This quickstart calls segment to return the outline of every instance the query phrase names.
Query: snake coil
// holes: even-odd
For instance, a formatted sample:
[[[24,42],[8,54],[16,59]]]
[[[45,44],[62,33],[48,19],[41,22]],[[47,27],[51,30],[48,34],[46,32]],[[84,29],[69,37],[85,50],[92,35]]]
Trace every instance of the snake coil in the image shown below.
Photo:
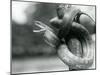
[[[80,12],[80,11],[75,9],[75,10],[68,9],[68,11],[70,10],[69,14],[65,15],[67,14],[63,15],[63,12],[60,11],[60,15],[58,11],[58,18],[62,19],[64,21],[59,20],[64,23],[60,23],[64,26],[62,27],[61,28],[57,36],[54,32],[55,32],[55,31],[46,25],[42,24],[39,24],[45,26],[46,26],[44,30],[45,30],[44,35],[44,39],[47,43],[53,47],[58,49],[58,55],[63,62],[68,65],[69,65],[70,69],[87,69],[93,64],[94,54],[93,55],[94,51],[93,53],[95,46],[94,48],[94,43],[90,35],[88,30],[82,25],[78,23],[73,21],[76,14]],[[73,40],[73,37],[77,39],[80,43],[82,47],[81,54],[81,56],[77,56],[77,54],[72,53],[69,47],[68,41],[69,42],[72,38]],[[61,43],[61,39],[65,40],[64,41],[64,43]],[[55,22],[54,25],[57,25]],[[59,37],[60,35],[61,37],[61,38]],[[67,22],[67,27],[66,25]]]
[[[93,55],[94,57],[93,53],[94,49],[94,45],[90,35],[89,34],[89,33],[86,28],[85,28],[81,25],[77,23],[74,22],[72,25],[72,27],[69,33],[66,37],[67,38],[64,38],[67,43],[70,39],[73,39],[69,36],[71,35],[72,37],[72,35],[78,39],[81,43],[82,49],[83,52],[82,57],[79,57],[74,54],[71,52],[70,51],[68,47],[68,45],[64,44],[60,45],[58,50],[58,54],[62,61],[66,64],[70,66],[71,68],[76,69],[86,69],[92,65],[93,63]]]

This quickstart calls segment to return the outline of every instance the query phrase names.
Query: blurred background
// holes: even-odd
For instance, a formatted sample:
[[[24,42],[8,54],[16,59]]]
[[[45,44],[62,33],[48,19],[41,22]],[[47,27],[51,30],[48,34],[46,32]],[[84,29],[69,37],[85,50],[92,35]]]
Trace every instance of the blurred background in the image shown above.
[[[30,2],[19,2],[13,1],[12,4],[12,55],[13,57],[26,56],[30,56],[45,55],[49,55],[57,53],[55,52],[57,51],[51,48],[53,47],[51,47],[44,42],[43,37],[43,33],[34,33],[33,31],[34,29],[38,29],[38,28],[35,24],[34,26],[34,21],[40,21],[48,25],[50,25],[49,22],[49,20],[55,16],[56,16],[56,6],[57,4],[42,3]]]
[[[56,13],[56,9],[59,4],[51,3],[53,4],[49,3],[31,2],[16,1],[12,1],[12,18],[11,33],[12,33],[11,37],[12,41],[11,40],[12,50],[12,73],[19,73],[36,72],[54,71],[68,70],[68,66],[63,63],[58,57],[56,53],[58,52],[53,48],[51,47],[46,43],[45,43],[43,38],[43,34],[42,32],[38,33],[34,33],[33,30],[35,29],[39,29],[34,23],[34,21],[40,21],[50,26],[51,27],[49,20],[57,15]],[[83,6],[73,5],[79,8],[83,11],[87,13],[95,20],[95,7],[89,6]]]

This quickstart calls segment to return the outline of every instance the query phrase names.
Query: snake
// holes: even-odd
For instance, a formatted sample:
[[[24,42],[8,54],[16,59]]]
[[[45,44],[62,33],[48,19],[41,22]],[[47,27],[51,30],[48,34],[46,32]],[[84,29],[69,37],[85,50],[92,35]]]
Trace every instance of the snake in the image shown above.
[[[78,69],[88,69],[93,63],[94,57],[94,53],[93,51],[95,50],[94,43],[92,39],[88,30],[82,25],[81,24],[74,21],[75,19],[75,15],[76,17],[77,13],[81,13],[82,12],[78,9],[72,8],[69,6],[67,7],[67,11],[64,6],[60,6],[59,8],[58,6],[57,13],[58,17],[55,18],[60,20],[59,21],[58,23],[54,22],[53,22],[53,26],[59,29],[59,31],[57,35],[55,32],[55,30],[54,30],[47,25],[39,21],[35,21],[35,25],[36,25],[42,29],[38,30],[33,30],[33,32],[39,32],[44,31],[44,36],[43,34],[45,42],[49,44],[52,47],[56,49],[57,49],[58,56],[65,64],[69,66],[69,70]],[[64,15],[64,12],[68,12],[68,13]],[[51,23],[53,20],[50,20]]]

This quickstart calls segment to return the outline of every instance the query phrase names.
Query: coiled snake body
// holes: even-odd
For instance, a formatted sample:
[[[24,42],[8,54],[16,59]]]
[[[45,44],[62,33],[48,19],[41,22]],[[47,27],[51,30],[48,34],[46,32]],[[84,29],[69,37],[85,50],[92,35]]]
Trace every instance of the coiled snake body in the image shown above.
[[[44,34],[44,39],[48,44],[57,49],[58,55],[63,62],[68,65],[70,70],[75,69],[88,69],[93,63],[94,56],[93,53],[95,47],[94,46],[94,42],[93,42],[89,32],[84,26],[79,23],[78,23],[74,21],[77,14],[81,12],[79,9],[77,9],[69,7],[66,9],[61,6],[57,10],[58,17],[55,18],[50,21],[53,26],[59,29],[59,33],[57,34],[54,33],[55,31],[46,25],[40,22],[36,21],[35,24],[42,28],[40,31],[45,31]],[[37,32],[39,31],[35,31],[33,32]]]

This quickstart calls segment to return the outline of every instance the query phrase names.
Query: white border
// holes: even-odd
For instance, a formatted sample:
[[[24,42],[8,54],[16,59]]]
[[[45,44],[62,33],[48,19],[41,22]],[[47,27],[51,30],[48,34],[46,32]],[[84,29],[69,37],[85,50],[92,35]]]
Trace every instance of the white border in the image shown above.
[[[10,69],[10,0],[0,0],[0,75],[9,75]],[[97,44],[96,48],[97,52],[96,50],[97,57],[96,55],[97,59],[97,70],[93,70],[81,71],[77,71],[61,72],[47,73],[35,74],[32,75],[36,75],[70,75],[68,74],[73,75],[81,75],[79,74],[84,75],[88,75],[86,74],[93,75],[98,75],[100,72],[100,49],[99,51],[100,47],[99,45],[100,45],[99,41],[100,43],[100,0],[47,0],[49,1],[45,0],[24,0],[27,1],[32,1],[47,2],[51,2],[55,3],[53,2],[60,3],[64,3],[79,4],[83,4],[92,5],[96,5],[97,7],[97,19],[96,17],[97,21],[96,25],[97,27],[97,35],[96,39],[97,41],[96,45]]]

